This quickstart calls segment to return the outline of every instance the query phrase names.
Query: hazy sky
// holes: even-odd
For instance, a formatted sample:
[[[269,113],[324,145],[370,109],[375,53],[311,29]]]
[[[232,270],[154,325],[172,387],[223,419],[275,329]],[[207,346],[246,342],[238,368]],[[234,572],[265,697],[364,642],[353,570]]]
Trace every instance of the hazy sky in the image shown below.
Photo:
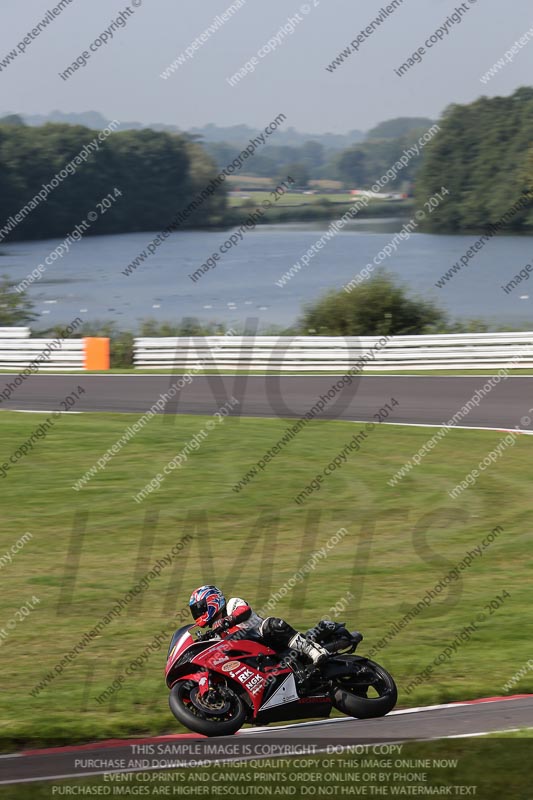
[[[262,3],[246,0],[238,11],[165,81],[159,76],[233,1],[227,0],[187,3],[177,0],[130,0],[131,13],[124,28],[117,28],[111,41],[92,54],[87,64],[64,82],[59,76],[101,34],[127,5],[121,0],[75,0],[0,73],[0,109],[28,113],[46,113],[56,108],[65,112],[95,110],[112,119],[172,123],[183,129],[212,122],[222,126],[244,123],[262,128],[281,111],[287,115],[287,126],[314,133],[368,129],[379,121],[398,116],[437,116],[450,102],[466,103],[481,95],[504,95],[533,80],[533,9],[530,0],[464,0],[465,12],[461,23],[449,28],[449,33],[401,78],[393,72],[462,4],[448,0],[405,0],[343,64],[330,74],[325,68],[387,4],[387,0],[272,0]],[[56,4],[53,0],[2,0],[0,15],[0,63]],[[258,60],[256,70],[233,87],[226,81],[285,25],[289,17],[295,18],[293,34],[283,34],[275,51]],[[479,79],[511,45],[531,28],[532,40],[485,86]]]

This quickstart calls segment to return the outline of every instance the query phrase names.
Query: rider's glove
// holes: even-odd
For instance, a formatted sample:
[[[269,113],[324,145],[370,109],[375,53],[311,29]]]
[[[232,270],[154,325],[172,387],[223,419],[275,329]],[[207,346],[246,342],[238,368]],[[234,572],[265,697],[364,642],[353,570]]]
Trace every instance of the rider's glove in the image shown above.
[[[196,639],[198,641],[202,641],[207,640],[217,635],[212,631],[208,631],[204,633],[198,633]]]
[[[234,623],[233,617],[228,616],[214,623],[212,627],[212,631],[215,632],[225,631],[232,627]]]
[[[317,626],[320,630],[325,631],[335,631],[337,627],[337,623],[331,620],[326,620],[324,619],[319,622]]]

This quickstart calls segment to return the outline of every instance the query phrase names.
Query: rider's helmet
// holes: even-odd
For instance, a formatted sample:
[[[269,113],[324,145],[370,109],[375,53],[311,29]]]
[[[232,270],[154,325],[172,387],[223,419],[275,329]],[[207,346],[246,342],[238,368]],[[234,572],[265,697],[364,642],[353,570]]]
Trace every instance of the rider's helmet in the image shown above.
[[[216,586],[210,585],[204,585],[195,590],[192,594],[189,603],[192,616],[198,626],[202,628],[213,622],[215,618],[220,612],[225,610],[226,602],[224,595]]]

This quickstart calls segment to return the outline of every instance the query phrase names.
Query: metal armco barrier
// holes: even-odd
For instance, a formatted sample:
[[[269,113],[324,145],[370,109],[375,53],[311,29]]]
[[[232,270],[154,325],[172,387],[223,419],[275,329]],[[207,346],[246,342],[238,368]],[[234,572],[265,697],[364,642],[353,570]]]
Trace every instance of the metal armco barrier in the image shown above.
[[[365,370],[400,369],[432,369],[526,367],[533,367],[533,332],[517,333],[491,333],[397,336],[391,338],[380,348],[380,337],[323,337],[319,336],[279,337],[270,336],[248,337],[231,336],[140,338],[135,339],[134,356],[135,366],[140,369],[176,368],[190,370],[215,368],[219,370],[247,369],[266,371],[315,371],[348,370],[364,358]]]
[[[63,371],[86,370],[109,370],[109,339],[98,337],[63,339],[36,339],[29,338],[30,332],[28,328],[0,328],[0,370],[21,370],[30,368],[32,372],[58,370]]]
[[[30,334],[30,329],[23,327],[0,327],[0,339],[5,338],[18,339],[22,339],[29,338]]]

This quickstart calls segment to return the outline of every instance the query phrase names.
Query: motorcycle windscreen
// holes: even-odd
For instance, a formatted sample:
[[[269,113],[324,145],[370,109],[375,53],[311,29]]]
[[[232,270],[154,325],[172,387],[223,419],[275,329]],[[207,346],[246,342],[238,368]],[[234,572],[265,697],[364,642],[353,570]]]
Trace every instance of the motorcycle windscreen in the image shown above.
[[[176,631],[173,635],[171,640],[167,654],[167,661],[171,652],[181,637],[187,632],[188,632],[191,626],[190,625],[186,625],[176,630]],[[192,636],[190,636],[191,644],[193,641]]]

